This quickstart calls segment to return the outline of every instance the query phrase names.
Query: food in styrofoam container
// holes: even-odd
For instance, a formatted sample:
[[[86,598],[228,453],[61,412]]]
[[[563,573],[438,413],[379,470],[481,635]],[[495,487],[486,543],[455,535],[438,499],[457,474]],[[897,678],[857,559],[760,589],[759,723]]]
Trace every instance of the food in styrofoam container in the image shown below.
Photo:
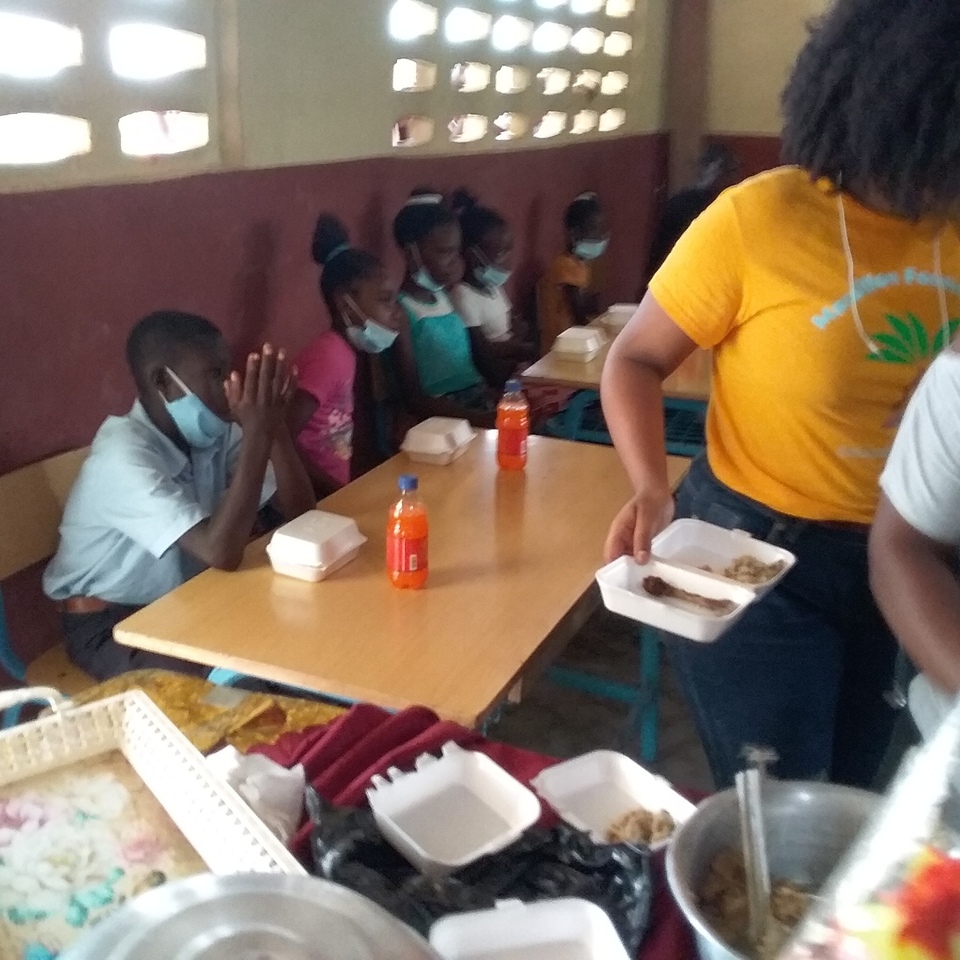
[[[758,597],[753,590],[704,573],[690,570],[655,559],[642,566],[629,557],[620,557],[597,572],[596,577],[605,608],[635,621],[699,642],[713,642],[740,619],[749,604]],[[643,587],[643,581],[651,577],[660,579],[672,586],[708,599],[729,600],[735,605],[731,613],[721,615],[707,611],[675,598],[653,596]]]
[[[621,303],[612,305],[602,317],[601,321],[611,334],[615,336],[623,329],[639,308],[639,304],[631,303]]]
[[[375,776],[367,795],[374,817],[384,838],[426,876],[440,877],[464,867],[482,857],[500,851],[516,840],[539,819],[541,808],[536,796],[485,755],[464,750],[452,742],[445,745],[439,758],[426,753],[416,760],[414,771],[405,773],[391,767],[386,777]]]
[[[554,352],[560,359],[584,362],[588,362],[596,358],[601,351],[606,341],[602,333],[598,330],[587,327],[571,327],[560,334],[556,339],[552,348]]]
[[[440,466],[449,464],[465,453],[475,435],[468,420],[434,416],[413,427],[407,432],[401,448],[413,461]]]
[[[612,751],[598,750],[561,763],[546,769],[531,784],[544,800],[570,825],[589,834],[594,841],[600,843],[610,842],[610,831],[627,815],[640,810],[668,814],[675,826],[681,825],[692,816],[695,806],[678,793],[665,779],[652,773],[622,754]],[[669,841],[660,840],[650,844],[651,849],[659,850]]]
[[[367,538],[361,534],[354,519],[318,510],[312,510],[289,522],[276,530],[266,548],[267,553],[274,571],[287,576],[313,582],[322,580],[354,559]]]
[[[627,960],[627,954],[608,915],[598,906],[582,899],[564,898],[526,904],[509,900],[493,909],[448,916],[435,923],[430,932],[430,945],[446,960]]]
[[[759,594],[769,591],[791,570],[796,561],[795,555],[784,549],[755,539],[744,531],[727,529],[695,519],[682,519],[674,522],[653,540],[652,553],[658,559],[668,564],[737,583]]]

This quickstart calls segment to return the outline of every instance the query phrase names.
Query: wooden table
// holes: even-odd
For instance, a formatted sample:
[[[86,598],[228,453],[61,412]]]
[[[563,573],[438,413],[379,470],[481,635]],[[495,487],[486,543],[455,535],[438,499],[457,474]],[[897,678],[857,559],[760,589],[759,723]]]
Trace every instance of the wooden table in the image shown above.
[[[592,586],[609,523],[630,494],[629,483],[612,448],[533,437],[525,473],[500,473],[495,462],[496,433],[482,431],[463,457],[448,467],[415,466],[402,454],[321,502],[324,509],[353,517],[369,540],[356,560],[325,581],[313,584],[274,575],[264,554],[265,538],[251,545],[239,572],[207,571],[119,624],[115,639],[130,646],[391,708],[425,704],[442,716],[472,727],[486,718],[528,672],[544,668],[600,602]],[[384,564],[385,517],[401,472],[418,472],[430,517],[430,582],[424,591],[400,591],[389,585]],[[676,484],[686,471],[686,460],[670,459],[670,477]]]
[[[524,382],[533,385],[546,385],[582,389],[599,390],[602,372],[609,348],[609,339],[597,357],[588,363],[564,360],[551,351],[523,372],[521,376]],[[681,364],[663,383],[664,398],[705,402],[710,398],[711,356],[709,351],[697,350]],[[598,320],[591,324],[606,334],[606,329]]]

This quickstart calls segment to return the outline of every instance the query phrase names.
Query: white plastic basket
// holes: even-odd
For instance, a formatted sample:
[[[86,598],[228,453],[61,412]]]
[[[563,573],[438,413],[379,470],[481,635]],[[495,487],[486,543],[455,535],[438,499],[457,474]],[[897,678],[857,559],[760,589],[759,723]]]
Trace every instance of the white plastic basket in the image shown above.
[[[215,873],[263,872],[304,875],[305,869],[259,819],[234,790],[211,773],[202,756],[142,691],[132,691],[75,708],[50,687],[0,692],[0,711],[31,700],[47,700],[53,714],[0,732],[0,787],[117,750],[122,754],[208,868]]]

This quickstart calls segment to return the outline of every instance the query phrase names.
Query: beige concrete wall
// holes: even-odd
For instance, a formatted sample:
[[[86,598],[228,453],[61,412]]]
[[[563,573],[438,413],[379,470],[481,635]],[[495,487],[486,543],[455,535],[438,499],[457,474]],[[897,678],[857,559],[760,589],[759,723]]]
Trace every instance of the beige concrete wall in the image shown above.
[[[707,133],[779,134],[781,126],[779,100],[783,87],[798,53],[806,38],[806,23],[820,14],[829,6],[828,0],[713,0],[711,6]]]
[[[663,129],[665,73],[670,0],[639,0],[633,21],[604,20],[605,29],[635,28],[634,50],[624,58],[578,55],[493,54],[487,41],[454,49],[439,35],[403,46],[390,39],[385,26],[392,0],[192,0],[190,7],[133,0],[43,0],[36,4],[13,0],[22,11],[40,13],[82,27],[87,37],[88,62],[47,83],[16,83],[0,79],[0,113],[34,109],[59,110],[94,119],[93,153],[45,167],[0,167],[0,192],[43,189],[91,183],[159,179],[215,170],[320,163],[390,154],[392,124],[403,115],[425,113],[437,118],[437,131],[430,145],[403,152],[407,155],[432,155],[559,146],[584,139],[565,134],[543,142],[529,137],[503,144],[488,137],[474,144],[452,144],[443,128],[457,113],[479,113],[492,118],[505,111],[519,111],[534,120],[551,108],[573,113],[586,106],[626,108],[628,122],[613,134],[588,133],[587,138],[620,136]],[[134,18],[197,29],[208,35],[208,69],[152,86],[117,82],[104,61],[103,40],[111,23]],[[449,70],[458,59],[527,66],[535,73],[542,65],[624,71],[633,75],[627,92],[614,98],[598,97],[594,105],[570,93],[548,98],[531,90],[507,98],[492,91],[460,95],[450,90]],[[114,129],[120,109],[204,109],[211,114],[211,144],[194,153],[142,161],[120,155]],[[394,94],[391,81],[393,62],[402,55],[431,60],[439,65],[437,91],[424,94]],[[511,13],[586,25],[587,19],[537,11],[532,2],[507,10],[499,0],[465,0],[465,5],[495,13]]]

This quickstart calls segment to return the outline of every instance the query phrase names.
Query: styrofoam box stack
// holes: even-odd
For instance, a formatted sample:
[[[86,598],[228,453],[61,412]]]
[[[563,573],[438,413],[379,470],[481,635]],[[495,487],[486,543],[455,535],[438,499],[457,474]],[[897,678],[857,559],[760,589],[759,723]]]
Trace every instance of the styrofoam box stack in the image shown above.
[[[617,820],[634,810],[643,809],[655,813],[665,810],[679,826],[691,817],[696,807],[671,787],[669,782],[645,769],[624,755],[611,751],[599,750],[562,762],[542,772],[531,784],[538,793],[570,826],[589,834],[596,843],[605,843],[608,830]],[[654,851],[665,847],[669,841],[665,840],[651,846]]]
[[[571,327],[560,334],[556,339],[552,348],[552,352],[562,359],[571,361],[588,362],[596,358],[601,351],[605,343],[605,339],[602,333],[598,330],[586,327]]]
[[[465,453],[475,435],[468,420],[440,417],[432,417],[413,427],[407,432],[401,448],[413,461],[433,465],[448,465]]]
[[[441,758],[426,754],[417,759],[414,771],[405,773],[393,768],[387,772],[387,778],[375,776],[367,795],[375,819],[384,838],[426,876],[440,877],[459,869],[482,857],[498,852],[516,840],[539,819],[541,808],[536,796],[485,755],[466,751],[452,742],[443,746]]]
[[[266,548],[273,569],[280,574],[313,582],[322,580],[354,559],[367,539],[360,532],[355,521],[349,518],[313,509],[276,530]]]
[[[673,523],[652,542],[652,560],[641,567],[630,557],[621,557],[600,570],[596,575],[606,609],[634,620],[695,641],[712,642],[737,622],[750,604],[779,583],[796,562],[795,556],[786,550],[755,539],[743,531],[729,530],[694,519],[683,519]],[[649,576],[658,577],[676,588],[710,599],[730,601],[735,605],[730,613],[718,616],[679,599],[654,597],[643,588],[643,580]],[[761,584],[745,584],[726,578],[722,573],[732,562],[748,555],[765,564],[782,563],[782,568],[774,577]]]
[[[430,945],[446,960],[606,960],[627,960],[627,954],[609,918],[599,906],[580,899],[564,898],[525,904],[515,901],[508,901],[491,910],[474,912],[446,917],[435,923],[430,933]]]

